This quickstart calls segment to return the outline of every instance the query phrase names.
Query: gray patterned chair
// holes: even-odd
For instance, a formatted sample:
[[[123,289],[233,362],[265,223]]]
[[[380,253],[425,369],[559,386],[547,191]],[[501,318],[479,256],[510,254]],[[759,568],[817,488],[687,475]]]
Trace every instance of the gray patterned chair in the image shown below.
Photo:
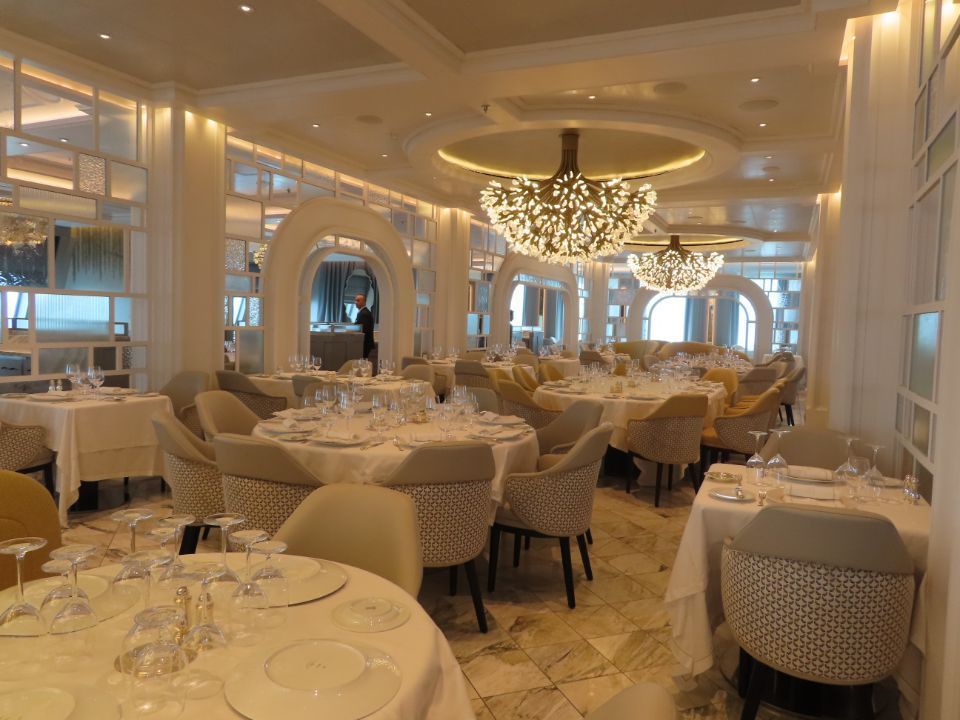
[[[872,685],[892,674],[900,662],[907,646],[915,591],[914,564],[894,525],[882,515],[838,509],[767,506],[721,549],[721,592],[725,618],[742,652],[741,673],[751,666],[741,720],[753,720],[765,691],[774,683],[774,671],[811,682],[852,687],[859,717],[872,717]]]
[[[469,393],[474,395],[477,399],[478,409],[481,412],[488,411],[486,412],[500,413],[500,401],[498,396],[493,390],[485,388],[474,387],[469,390]]]
[[[555,420],[561,414],[556,411],[550,411],[538,405],[530,393],[514,382],[501,379],[498,383],[501,401],[501,406],[504,414],[519,416],[534,428],[543,428]]]
[[[524,536],[559,539],[568,606],[572,609],[576,606],[569,538],[576,537],[587,580],[593,579],[585,535],[590,525],[594,499],[594,493],[600,469],[614,426],[606,422],[584,435],[558,463],[547,470],[531,473],[517,473],[509,475],[505,480],[504,506],[498,509],[491,531],[488,591],[494,592],[501,532],[514,533],[514,567],[519,565],[521,541]]]
[[[700,461],[700,442],[708,406],[707,396],[700,394],[680,395],[669,397],[649,416],[641,420],[629,420],[627,431],[627,449],[631,456],[654,462],[657,466],[655,490],[655,507],[659,507],[664,464],[668,466],[668,489],[672,489],[673,465],[686,465],[687,473],[695,490],[699,489],[697,480],[692,474],[692,465]],[[630,492],[632,477],[628,469],[625,491]]]
[[[212,444],[200,440],[182,423],[170,415],[158,414],[151,419],[164,460],[164,479],[171,489],[174,514],[193,515],[198,522],[185,528],[180,551],[183,555],[195,553],[203,518],[224,511],[223,483],[221,473],[216,463]]]
[[[799,390],[799,386],[806,373],[806,367],[801,367],[790,372],[786,377],[786,382],[781,390],[780,402],[786,413],[787,424],[791,427],[795,425],[793,410],[793,406],[797,401]]]
[[[0,470],[8,470],[26,474],[42,472],[44,484],[51,494],[55,491],[53,469],[55,455],[46,445],[46,430],[42,426],[18,425],[0,422]]]
[[[430,568],[449,567],[451,595],[456,593],[458,567],[462,565],[466,573],[480,630],[487,633],[487,623],[474,561],[481,553],[486,543],[489,518],[491,483],[496,471],[492,451],[488,444],[476,442],[448,442],[428,445],[413,450],[382,484],[387,487],[409,495],[416,503],[422,562],[423,566]]]
[[[473,360],[457,359],[454,366],[455,380],[456,385],[464,385],[468,387],[481,387],[496,390],[496,385],[480,361]]]
[[[750,431],[768,431],[779,408],[779,391],[772,388],[760,396],[746,408],[732,409],[716,418],[712,426],[704,429],[701,435],[701,445],[704,450],[702,464],[705,468],[714,461],[714,456],[726,457],[731,452],[742,454],[748,457],[756,450],[756,442]]]
[[[221,432],[213,440],[217,464],[223,476],[224,507],[226,512],[235,512],[247,518],[243,528],[258,528],[272,536],[307,496],[323,484],[318,478],[276,442]]]
[[[210,389],[210,378],[208,372],[198,371],[184,371],[177,374],[172,378],[159,390],[160,394],[165,395],[171,400],[174,414],[188,429],[199,437],[202,437],[202,429],[199,422],[199,417],[195,403],[195,397],[200,393]]]
[[[207,440],[211,440],[219,433],[229,433],[249,435],[260,421],[259,417],[234,395],[223,390],[214,390],[201,393],[196,397],[196,406],[203,433]]]
[[[597,401],[578,399],[560,413],[548,424],[536,430],[539,448],[538,470],[544,470],[558,463],[585,433],[597,427],[601,420],[603,412],[603,405]]]
[[[285,396],[275,396],[264,393],[244,374],[234,371],[221,370],[216,372],[218,388],[233,395],[259,417],[263,419],[269,419],[275,412],[287,409],[287,400]]]

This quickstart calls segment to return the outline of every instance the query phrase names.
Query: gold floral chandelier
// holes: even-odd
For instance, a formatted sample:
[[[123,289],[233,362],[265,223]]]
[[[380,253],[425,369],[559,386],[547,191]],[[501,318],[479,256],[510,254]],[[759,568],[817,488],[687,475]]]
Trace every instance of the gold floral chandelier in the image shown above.
[[[681,295],[703,288],[723,266],[724,260],[721,254],[714,252],[709,255],[689,251],[681,246],[679,235],[671,235],[669,245],[665,248],[654,253],[645,253],[640,256],[633,254],[629,255],[627,262],[631,271],[641,284],[653,290]]]
[[[4,215],[0,221],[0,245],[11,247],[15,253],[19,253],[40,248],[47,239],[47,231],[48,221],[44,219],[12,215]]]
[[[541,181],[522,176],[514,179],[508,188],[494,180],[482,191],[480,201],[495,226],[502,232],[515,251],[553,263],[562,264],[584,261],[618,253],[622,250],[625,240],[643,231],[643,224],[656,206],[656,193],[650,184],[645,184],[632,193],[628,183],[619,178],[603,181],[592,180],[584,177],[579,170],[577,159],[579,134],[568,129],[561,134],[562,146],[560,167],[552,177]]]

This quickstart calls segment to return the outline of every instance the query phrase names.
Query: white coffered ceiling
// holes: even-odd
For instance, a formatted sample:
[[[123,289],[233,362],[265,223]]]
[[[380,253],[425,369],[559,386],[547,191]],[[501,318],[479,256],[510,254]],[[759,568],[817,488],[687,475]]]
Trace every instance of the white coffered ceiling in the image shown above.
[[[170,83],[189,105],[232,126],[240,133],[448,205],[478,211],[477,192],[488,178],[479,172],[544,172],[555,135],[565,127],[581,128],[581,165],[627,172],[683,157],[682,167],[652,177],[662,200],[652,223],[661,231],[732,235],[749,240],[737,253],[797,257],[809,233],[819,193],[836,190],[842,149],[844,68],[837,64],[847,19],[894,9],[896,0],[484,0],[248,0],[253,12],[243,12],[233,0],[70,0],[0,0],[0,46],[38,41],[169,92]]]

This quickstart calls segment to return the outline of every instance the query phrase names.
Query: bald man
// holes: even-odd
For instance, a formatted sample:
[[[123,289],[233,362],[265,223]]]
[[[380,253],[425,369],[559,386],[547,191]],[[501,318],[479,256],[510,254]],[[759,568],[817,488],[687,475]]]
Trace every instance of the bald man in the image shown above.
[[[364,335],[363,350],[363,358],[367,358],[372,350],[374,343],[374,319],[371,311],[366,306],[366,299],[364,294],[357,294],[355,297],[355,304],[358,310],[357,316],[355,322],[360,325]]]

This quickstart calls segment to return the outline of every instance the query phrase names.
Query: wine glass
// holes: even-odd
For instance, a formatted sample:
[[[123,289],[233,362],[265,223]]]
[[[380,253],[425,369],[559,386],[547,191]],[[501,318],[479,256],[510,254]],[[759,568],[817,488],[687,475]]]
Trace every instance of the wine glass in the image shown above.
[[[71,390],[77,390],[81,388],[80,377],[81,374],[80,365],[76,363],[68,363],[65,367],[65,372],[71,383]]]
[[[774,429],[771,432],[775,434],[777,439],[777,453],[767,461],[766,470],[772,472],[772,477],[775,479],[778,486],[782,486],[783,482],[783,477],[787,474],[789,467],[788,463],[779,451],[780,444],[782,435],[789,432],[789,430]]]
[[[244,548],[246,553],[245,572],[245,580],[236,587],[230,598],[231,620],[233,627],[233,641],[240,645],[254,644],[260,640],[256,631],[259,617],[269,606],[267,595],[259,585],[252,580],[250,562],[253,544],[269,539],[269,535],[263,531],[254,529],[239,531],[233,534],[231,539]]]
[[[867,458],[859,456],[853,456],[848,461],[851,470],[847,473],[848,496],[857,502],[865,502],[864,492],[864,484],[867,472],[869,471],[870,463]]]
[[[322,370],[322,360],[321,356],[317,355],[311,355],[311,370],[316,373]]]
[[[104,382],[105,379],[104,374],[100,366],[89,366],[87,372],[87,377],[88,381],[94,388],[95,399],[99,399],[100,395],[100,387]]]
[[[348,425],[355,414],[356,409],[353,397],[351,392],[345,392],[341,394],[339,401],[339,408],[340,412],[344,417]]]
[[[70,567],[71,587],[71,595],[60,607],[52,619],[49,630],[51,634],[59,634],[68,633],[96,626],[99,621],[92,607],[86,594],[80,592],[78,577],[78,568],[97,550],[96,546],[88,544],[72,544],[55,549],[50,555],[54,560],[68,562]]]
[[[768,434],[766,431],[749,431],[749,434],[753,435],[755,440],[755,453],[747,460],[746,465],[751,471],[754,483],[758,486],[765,486],[768,484],[764,482],[764,469],[766,465],[766,461],[761,454],[761,442]]]
[[[377,441],[383,442],[384,416],[388,409],[388,402],[383,393],[373,393],[371,400],[371,411],[373,418],[373,426],[377,433]]]
[[[871,444],[867,446],[872,450],[872,464],[865,476],[866,483],[872,491],[875,500],[881,501],[882,492],[885,486],[884,476],[878,467],[878,455],[883,446],[876,444]]]
[[[45,634],[46,626],[38,608],[25,601],[23,592],[22,563],[24,557],[29,553],[42,548],[47,545],[47,539],[39,537],[22,537],[5,540],[0,543],[0,555],[13,555],[16,565],[17,590],[15,602],[0,614],[0,635],[23,636],[39,636]]]
[[[181,715],[185,706],[184,688],[180,681],[183,677],[189,660],[183,649],[174,642],[157,642],[144,646],[137,654],[133,660],[130,672],[132,679],[130,691],[123,704],[123,717],[141,717],[153,720],[171,720]]]
[[[204,524],[220,527],[221,553],[221,571],[209,580],[213,583],[239,583],[240,579],[227,563],[227,556],[230,528],[246,522],[246,518],[238,513],[215,513],[204,518]]]
[[[142,508],[128,508],[113,513],[110,518],[117,522],[126,523],[130,531],[130,553],[136,552],[136,526],[140,521],[152,518],[154,514],[153,511]]]
[[[113,580],[113,586],[119,586],[132,585],[139,586],[144,600],[144,607],[151,607],[151,596],[152,574],[153,570],[166,564],[170,561],[169,555],[164,551],[159,549],[151,549],[138,551],[125,556],[121,561],[122,567]]]
[[[287,548],[287,544],[281,541],[271,540],[265,540],[251,545],[252,552],[264,556],[264,562],[257,566],[252,576],[252,581],[258,584],[266,594],[271,608],[283,608],[289,605],[289,584],[279,564],[273,561],[273,556],[285,552]],[[279,620],[282,624],[282,615]]]
[[[74,596],[74,589],[71,584],[70,575],[72,564],[66,560],[49,560],[40,567],[42,571],[51,575],[61,575],[60,584],[54,587],[46,594],[39,608],[41,614],[48,623],[64,604],[68,600]],[[77,594],[85,598],[88,594],[81,588],[77,588]]]
[[[433,423],[437,421],[439,410],[439,404],[435,398],[431,396],[426,397],[424,402],[425,412],[428,422]]]

